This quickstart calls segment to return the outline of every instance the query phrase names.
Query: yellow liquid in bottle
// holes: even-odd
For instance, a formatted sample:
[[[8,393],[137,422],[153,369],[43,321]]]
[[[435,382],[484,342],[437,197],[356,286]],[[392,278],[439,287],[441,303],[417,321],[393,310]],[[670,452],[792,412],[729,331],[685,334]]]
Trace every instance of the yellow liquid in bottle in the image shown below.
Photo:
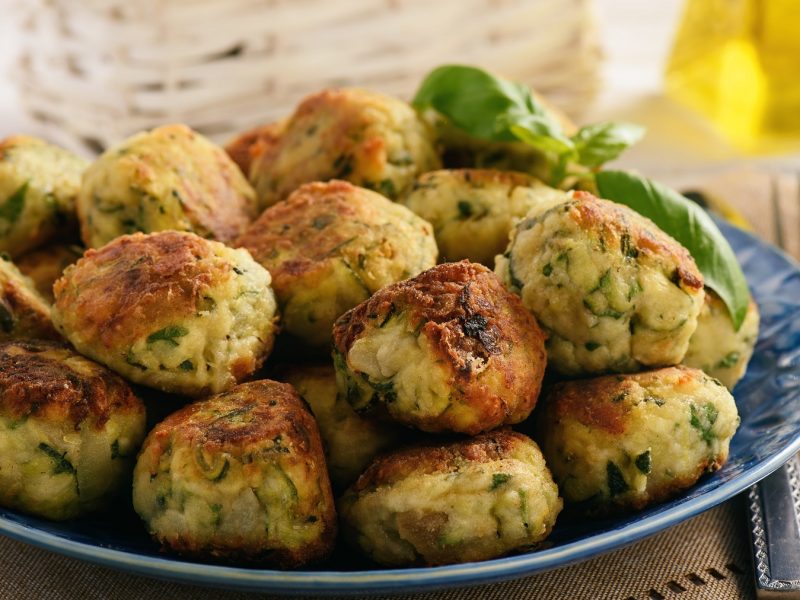
[[[708,117],[735,144],[743,149],[759,151],[783,149],[800,146],[800,0],[687,0],[683,16],[666,72],[666,88],[671,96]]]

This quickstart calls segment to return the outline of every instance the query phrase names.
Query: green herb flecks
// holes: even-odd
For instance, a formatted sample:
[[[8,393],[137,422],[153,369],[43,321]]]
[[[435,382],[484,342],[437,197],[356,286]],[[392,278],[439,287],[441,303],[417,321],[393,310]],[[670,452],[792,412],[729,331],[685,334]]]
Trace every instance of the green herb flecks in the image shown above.
[[[10,310],[4,305],[0,302],[0,329],[5,333],[10,333],[14,328],[15,320]]]
[[[714,404],[710,403],[706,403],[703,407],[699,409],[693,404],[690,405],[690,425],[697,430],[700,436],[708,445],[717,437],[713,432],[713,427],[719,415],[718,410]]]
[[[38,445],[38,449],[48,456],[53,461],[53,467],[52,474],[56,475],[65,473],[70,474],[75,474],[76,470],[70,461],[66,457],[66,452],[62,453],[46,443],[43,442]]]
[[[174,347],[179,346],[179,342],[175,339],[188,335],[189,330],[181,326],[169,326],[152,333],[147,338],[147,344],[153,344],[157,342],[164,342]]]
[[[396,312],[396,307],[394,303],[391,303],[387,312],[385,316],[381,322],[377,327],[382,328],[392,319]]]
[[[730,368],[736,365],[739,360],[741,356],[738,351],[732,351],[714,365],[714,368],[717,369]]]
[[[634,462],[637,468],[641,473],[646,474],[650,474],[652,469],[651,452],[650,448],[644,452],[640,454],[636,457]]]
[[[735,329],[739,330],[747,312],[750,295],[745,277],[731,247],[709,215],[700,207],[677,192],[654,181],[624,171],[603,171],[596,175],[597,188],[602,197],[624,204],[650,219],[659,227],[678,241],[690,252],[703,276],[705,285],[714,290],[724,302],[731,316]]]
[[[520,500],[520,512],[523,525],[525,529],[529,529],[528,514],[527,490],[523,489],[519,489],[518,493]]]
[[[10,224],[15,223],[21,215],[25,205],[26,197],[30,181],[26,181],[0,205],[0,218]]]
[[[180,363],[179,368],[181,371],[188,372],[194,371],[195,367],[192,361],[188,359]]]
[[[607,461],[607,483],[610,495],[613,497],[628,491],[629,487],[620,468],[612,461]]]
[[[503,485],[510,480],[512,476],[510,474],[502,473],[496,473],[492,475],[492,483],[490,487],[490,491],[494,490]]]
[[[473,214],[473,208],[471,203],[462,199],[457,202],[457,207],[459,214],[459,219],[464,220],[469,219]]]
[[[135,355],[132,350],[129,349],[125,355],[125,362],[129,365],[134,367],[142,371],[147,371],[148,367],[140,362],[137,361]]]

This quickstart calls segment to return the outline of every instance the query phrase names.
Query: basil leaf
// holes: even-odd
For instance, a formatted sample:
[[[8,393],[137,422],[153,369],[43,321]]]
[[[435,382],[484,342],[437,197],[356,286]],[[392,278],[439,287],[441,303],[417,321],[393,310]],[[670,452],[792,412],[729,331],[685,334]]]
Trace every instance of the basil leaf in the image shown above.
[[[645,178],[623,171],[602,171],[596,174],[597,189],[602,197],[626,205],[650,219],[659,227],[678,241],[690,252],[703,276],[706,285],[718,294],[727,307],[736,330],[741,327],[747,311],[750,295],[746,280],[734,253],[727,241],[708,214],[700,207],[670,188]]]
[[[20,216],[24,207],[26,194],[30,183],[26,181],[0,205],[0,218],[10,223],[15,223]]]
[[[517,141],[518,137],[512,129],[516,127],[530,134],[528,143],[544,149],[540,144],[548,143],[542,138],[554,137],[571,148],[571,142],[564,135],[559,124],[533,95],[527,86],[495,76],[479,68],[461,65],[444,65],[433,70],[423,81],[412,102],[418,110],[433,108],[457,127],[476,137],[492,141]]]
[[[589,167],[598,167],[605,163],[615,159],[625,150],[639,141],[645,134],[645,128],[636,124],[623,122],[603,122],[585,126],[572,136],[572,141],[577,152],[579,164]]]

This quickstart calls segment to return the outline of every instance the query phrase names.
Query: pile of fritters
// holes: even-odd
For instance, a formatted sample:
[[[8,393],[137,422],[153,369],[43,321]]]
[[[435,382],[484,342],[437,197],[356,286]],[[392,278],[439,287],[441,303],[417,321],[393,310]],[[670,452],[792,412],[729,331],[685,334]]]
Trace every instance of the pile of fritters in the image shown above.
[[[674,495],[723,465],[740,418],[729,390],[743,375],[757,336],[758,314],[755,303],[737,332],[720,298],[707,288],[689,252],[647,219],[627,208],[580,191],[552,189],[534,177],[542,158],[520,145],[483,143],[440,126],[399,100],[361,89],[325,90],[306,99],[284,121],[255,128],[221,148],[181,124],[137,134],[89,163],[38,139],[18,135],[0,143],[0,505],[61,520],[106,508],[119,493],[130,499],[154,539],[167,551],[203,560],[294,569],[325,558],[340,536],[384,566],[431,565],[483,560],[535,547],[549,535],[565,503],[577,518],[638,509]],[[185,403],[147,434],[141,390],[148,388],[147,403]]]

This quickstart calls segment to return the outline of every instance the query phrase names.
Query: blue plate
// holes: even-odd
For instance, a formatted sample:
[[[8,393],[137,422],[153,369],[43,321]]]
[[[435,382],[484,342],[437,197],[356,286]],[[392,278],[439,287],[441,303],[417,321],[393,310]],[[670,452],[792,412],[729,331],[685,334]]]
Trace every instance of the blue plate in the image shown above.
[[[744,490],[785,463],[800,447],[800,269],[779,251],[740,230],[720,222],[721,228],[737,253],[760,308],[762,323],[758,344],[747,375],[735,391],[742,423],[731,443],[729,461],[722,470],[701,480],[700,484],[671,501],[626,517],[579,523],[562,520],[557,525],[546,549],[496,560],[433,568],[379,570],[361,562],[342,546],[333,561],[319,570],[286,572],[216,566],[165,558],[148,538],[140,521],[127,503],[108,514],[61,524],[0,510],[0,533],[50,550],[100,564],[152,576],[228,588],[290,593],[340,593],[402,591],[461,586],[513,578],[578,562],[651,535],[718,504]]]

